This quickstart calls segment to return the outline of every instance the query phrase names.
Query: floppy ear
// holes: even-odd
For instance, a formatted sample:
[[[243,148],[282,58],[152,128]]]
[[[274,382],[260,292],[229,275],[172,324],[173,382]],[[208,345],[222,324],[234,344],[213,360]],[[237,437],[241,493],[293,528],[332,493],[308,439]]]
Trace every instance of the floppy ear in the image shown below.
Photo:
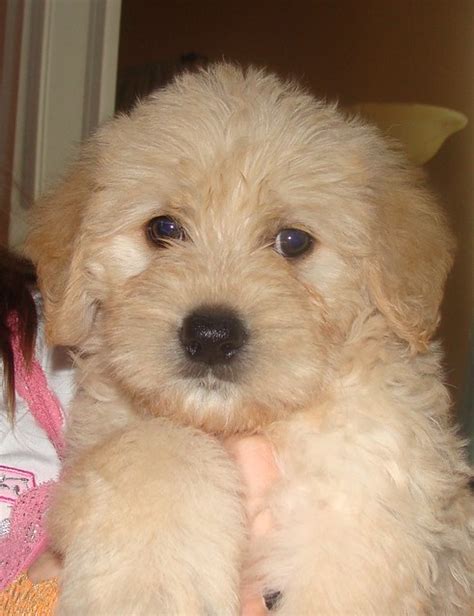
[[[423,186],[421,172],[402,170],[398,169],[383,188],[383,196],[377,205],[378,221],[374,229],[375,253],[368,266],[368,278],[369,292],[378,309],[384,314],[393,330],[399,337],[408,341],[413,349],[424,350],[437,327],[439,320],[439,310],[447,275],[453,263],[455,242],[442,211],[431,194]]]
[[[84,159],[77,164],[56,189],[42,198],[34,205],[30,220],[30,230],[26,243],[25,250],[37,268],[39,286],[43,297],[47,339],[52,344],[71,346],[78,345],[87,335],[91,326],[95,310],[94,299],[88,291],[87,273],[85,269],[85,249],[82,238],[82,226],[87,206],[94,189],[93,183],[88,170],[89,165]]]

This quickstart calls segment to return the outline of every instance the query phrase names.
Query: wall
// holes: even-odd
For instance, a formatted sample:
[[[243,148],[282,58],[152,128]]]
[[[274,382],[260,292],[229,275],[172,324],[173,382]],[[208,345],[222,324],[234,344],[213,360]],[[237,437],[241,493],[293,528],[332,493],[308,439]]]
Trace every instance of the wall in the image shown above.
[[[470,119],[469,127],[451,138],[428,167],[429,174],[446,207],[459,244],[458,257],[448,284],[441,330],[447,352],[448,377],[456,397],[465,379],[468,336],[473,314],[472,265],[474,261],[473,217],[474,173],[474,100],[473,81],[474,57],[474,2],[470,0],[350,0],[299,2],[241,0],[237,3],[203,0],[196,2],[177,0],[173,3],[150,3],[145,0],[123,0],[119,68],[160,61],[172,61],[185,52],[195,51],[214,59],[223,57],[247,63],[266,65],[284,75],[293,75],[304,81],[316,93],[348,103],[367,100],[418,102],[447,106],[464,112]]]
[[[9,212],[7,208],[3,205],[6,201],[4,183],[2,180],[3,171],[0,169],[0,246],[6,245],[8,236]],[[6,4],[0,2],[0,66],[3,66],[5,38],[6,20]]]
[[[23,14],[23,4],[18,0],[14,5],[13,0],[0,0],[0,245],[7,245],[8,241],[10,221],[10,202],[14,155],[15,130],[17,114],[19,71],[21,40],[21,25]]]

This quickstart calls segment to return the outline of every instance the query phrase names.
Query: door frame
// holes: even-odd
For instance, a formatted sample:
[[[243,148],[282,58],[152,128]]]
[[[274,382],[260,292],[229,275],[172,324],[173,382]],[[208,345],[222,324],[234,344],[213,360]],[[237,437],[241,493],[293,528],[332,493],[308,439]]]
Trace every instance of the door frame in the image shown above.
[[[121,0],[6,0],[6,15],[2,57],[2,100],[0,104],[0,113],[5,112],[6,124],[14,127],[8,138],[7,131],[0,131],[0,158],[5,168],[11,169],[7,198],[9,209],[8,242],[10,246],[20,247],[26,232],[27,211],[32,201],[56,182],[77,150],[78,144],[114,113],[120,24]]]

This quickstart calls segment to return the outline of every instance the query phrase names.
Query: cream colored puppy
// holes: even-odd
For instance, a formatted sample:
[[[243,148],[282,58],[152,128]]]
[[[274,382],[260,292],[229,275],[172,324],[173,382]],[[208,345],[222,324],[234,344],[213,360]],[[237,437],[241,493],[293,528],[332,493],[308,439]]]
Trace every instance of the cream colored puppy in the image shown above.
[[[264,72],[221,64],[195,75],[187,74],[96,133],[63,183],[36,205],[28,250],[38,267],[50,342],[78,348],[79,390],[71,409],[66,470],[50,518],[53,544],[65,557],[60,608],[62,614],[233,615],[239,612],[239,588],[243,575],[258,584],[261,594],[281,592],[275,611],[282,615],[469,615],[473,589],[472,503],[467,490],[468,470],[448,418],[449,400],[440,369],[441,348],[430,340],[436,327],[444,282],[452,261],[453,243],[442,214],[418,174],[369,127]],[[239,475],[220,439],[235,433],[263,433],[272,441],[282,476],[268,497],[275,528],[248,554]]]

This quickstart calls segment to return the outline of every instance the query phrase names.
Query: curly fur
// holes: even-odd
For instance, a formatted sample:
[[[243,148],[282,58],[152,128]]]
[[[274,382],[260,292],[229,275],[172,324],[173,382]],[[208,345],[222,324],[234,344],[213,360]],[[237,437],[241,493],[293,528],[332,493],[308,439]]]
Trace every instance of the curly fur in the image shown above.
[[[284,615],[466,615],[472,612],[474,554],[472,501],[467,490],[468,469],[449,417],[449,399],[442,380],[440,348],[433,340],[444,283],[452,262],[453,244],[444,216],[420,176],[374,129],[262,71],[218,63],[196,75],[186,74],[139,105],[129,116],[116,117],[92,138],[62,184],[36,204],[27,250],[37,264],[50,342],[78,347],[78,390],[71,412],[66,470],[51,516],[52,538],[65,557],[61,613],[172,614],[237,614],[241,569],[261,582],[261,591],[282,591],[276,613]],[[225,434],[262,432],[272,440],[283,476],[269,497],[276,528],[250,556],[245,554],[246,542],[238,476],[220,441]],[[188,376],[179,337],[182,320],[196,307],[212,304],[229,306],[243,318],[250,336],[231,381]],[[289,261],[272,249],[276,233],[287,226],[305,229],[317,240],[312,253]],[[161,249],[148,243],[143,229],[149,219],[166,213],[180,220],[188,238]]]

